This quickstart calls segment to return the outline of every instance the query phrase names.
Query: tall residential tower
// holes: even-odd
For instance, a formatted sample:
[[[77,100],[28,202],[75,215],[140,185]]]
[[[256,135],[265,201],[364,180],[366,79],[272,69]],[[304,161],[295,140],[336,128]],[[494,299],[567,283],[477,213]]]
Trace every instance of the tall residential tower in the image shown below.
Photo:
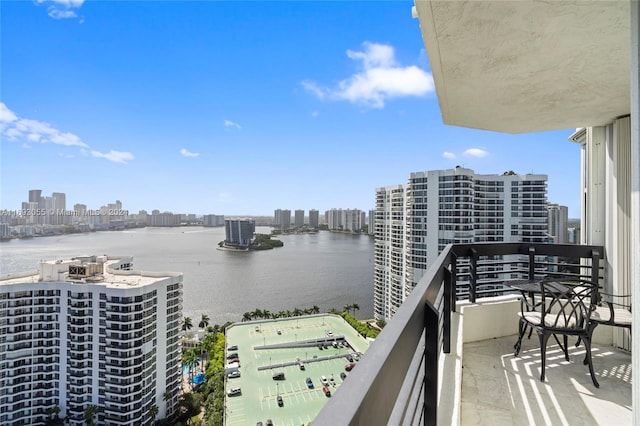
[[[182,371],[179,338],[182,316],[182,274],[169,272],[145,273],[132,270],[132,257],[111,258],[105,255],[78,257],[67,260],[41,261],[38,271],[0,276],[0,425],[29,425],[44,424],[54,409],[58,409],[60,418],[65,418],[66,424],[80,426],[85,424],[85,411],[90,405],[97,406],[96,423],[125,426],[152,425],[155,420],[149,414],[154,406],[158,408],[158,418],[169,417],[176,412],[179,395]]]
[[[480,175],[469,169],[458,167],[454,169],[411,173],[407,184],[376,189],[374,316],[379,319],[389,319],[395,312],[447,244],[497,241],[514,242],[520,241],[542,243],[547,241],[547,175]],[[508,270],[498,272],[510,274]]]

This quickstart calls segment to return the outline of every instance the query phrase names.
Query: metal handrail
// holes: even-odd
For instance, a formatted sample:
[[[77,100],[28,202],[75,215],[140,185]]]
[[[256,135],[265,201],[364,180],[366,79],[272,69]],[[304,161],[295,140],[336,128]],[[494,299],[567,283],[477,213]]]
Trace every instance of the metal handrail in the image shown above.
[[[473,302],[477,296],[478,276],[478,267],[483,265],[482,257],[491,256],[522,255],[528,259],[527,275],[532,278],[543,273],[537,266],[536,256],[555,256],[571,258],[590,259],[590,264],[580,265],[589,271],[588,277],[597,282],[600,276],[600,261],[604,252],[601,246],[518,243],[474,243],[448,245],[433,263],[355,368],[314,420],[313,425],[331,425],[414,424],[437,425],[438,389],[438,358],[441,353],[450,353],[451,313],[456,311],[456,288],[459,278],[460,263],[466,262],[466,266],[471,265],[469,283],[469,299]]]

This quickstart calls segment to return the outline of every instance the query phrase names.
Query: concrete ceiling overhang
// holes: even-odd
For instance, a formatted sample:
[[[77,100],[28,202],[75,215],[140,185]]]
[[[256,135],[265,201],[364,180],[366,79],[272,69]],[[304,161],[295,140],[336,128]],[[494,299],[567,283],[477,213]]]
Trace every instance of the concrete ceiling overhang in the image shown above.
[[[443,119],[446,124],[511,133],[519,133],[602,125],[630,112],[630,4],[628,0],[608,1],[580,0],[576,1],[490,0],[479,1],[415,0],[415,8],[430,62]]]

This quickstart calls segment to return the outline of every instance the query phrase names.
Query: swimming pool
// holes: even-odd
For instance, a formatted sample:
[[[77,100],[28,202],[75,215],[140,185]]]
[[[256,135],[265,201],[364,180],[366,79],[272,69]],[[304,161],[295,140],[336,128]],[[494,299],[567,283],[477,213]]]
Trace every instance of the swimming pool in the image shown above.
[[[183,364],[182,373],[183,375],[187,375],[189,372],[189,366],[185,364]],[[199,356],[197,359],[197,360],[198,365],[201,361],[201,359]],[[194,371],[195,369],[196,365],[195,367],[194,365]]]

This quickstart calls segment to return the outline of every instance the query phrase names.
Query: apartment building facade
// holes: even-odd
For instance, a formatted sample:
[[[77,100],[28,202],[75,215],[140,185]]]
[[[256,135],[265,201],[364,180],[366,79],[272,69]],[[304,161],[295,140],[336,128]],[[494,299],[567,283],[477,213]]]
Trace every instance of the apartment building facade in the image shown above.
[[[411,173],[407,184],[376,189],[374,300],[374,316],[378,319],[390,319],[395,312],[447,244],[497,241],[542,243],[547,241],[547,176],[528,174],[480,175],[469,169],[458,167],[452,169]],[[494,273],[513,274],[498,269]]]
[[[0,276],[0,425],[43,425],[55,409],[68,425],[80,426],[85,424],[85,412],[91,405],[98,409],[94,418],[96,424],[125,425],[151,425],[155,421],[149,413],[158,408],[157,418],[171,417],[177,409],[181,380],[181,361],[179,337],[182,318],[182,273],[144,273],[133,271],[132,257],[85,256],[67,260],[41,261],[38,271]]]

